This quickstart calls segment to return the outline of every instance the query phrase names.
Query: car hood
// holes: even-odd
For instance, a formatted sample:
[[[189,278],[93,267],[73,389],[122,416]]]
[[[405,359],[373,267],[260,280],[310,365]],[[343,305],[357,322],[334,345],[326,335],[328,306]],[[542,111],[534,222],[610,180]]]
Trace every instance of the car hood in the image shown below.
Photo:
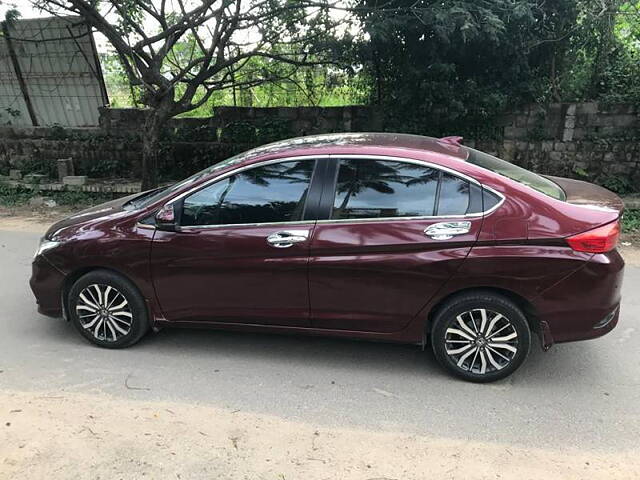
[[[588,182],[560,177],[548,176],[548,178],[558,184],[564,191],[566,195],[566,202],[573,204],[605,208],[616,211],[620,215],[624,208],[624,204],[621,198],[614,193],[600,186]]]
[[[48,230],[45,235],[46,238],[51,238],[57,231],[71,227],[83,225],[99,220],[110,218],[125,211],[125,204],[141,194],[137,193],[135,194],[120,198],[83,210],[53,224]]]

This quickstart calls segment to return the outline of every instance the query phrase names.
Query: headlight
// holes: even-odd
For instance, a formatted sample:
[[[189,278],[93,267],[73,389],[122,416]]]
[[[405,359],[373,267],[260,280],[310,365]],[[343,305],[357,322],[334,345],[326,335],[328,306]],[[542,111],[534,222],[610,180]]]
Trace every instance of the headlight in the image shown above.
[[[47,251],[52,249],[60,245],[60,242],[49,240],[42,238],[40,242],[39,246],[35,253],[34,258],[42,254]]]

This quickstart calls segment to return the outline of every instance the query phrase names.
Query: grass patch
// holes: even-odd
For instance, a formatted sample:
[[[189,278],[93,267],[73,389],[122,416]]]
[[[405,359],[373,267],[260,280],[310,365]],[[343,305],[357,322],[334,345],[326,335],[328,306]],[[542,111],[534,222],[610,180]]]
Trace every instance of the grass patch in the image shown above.
[[[0,184],[0,206],[11,207],[20,206],[26,204],[33,195],[33,192],[29,189],[22,187],[16,187]]]
[[[88,207],[106,202],[122,196],[124,194],[110,193],[104,193],[84,192],[67,190],[57,191],[41,191],[20,186],[16,186],[0,184],[0,206],[9,208],[27,205],[32,198],[37,197],[41,197],[47,200],[54,200],[56,204],[61,206]]]
[[[640,232],[640,209],[625,209],[623,216],[622,225],[622,229],[623,233],[636,233]]]

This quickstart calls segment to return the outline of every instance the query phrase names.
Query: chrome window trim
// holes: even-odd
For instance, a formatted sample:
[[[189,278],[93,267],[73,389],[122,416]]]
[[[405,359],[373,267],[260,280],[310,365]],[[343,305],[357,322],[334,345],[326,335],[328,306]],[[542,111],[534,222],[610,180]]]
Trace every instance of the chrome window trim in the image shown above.
[[[351,219],[338,219],[318,220],[317,224],[348,223],[366,223],[378,221],[390,222],[391,221],[411,221],[447,219],[454,219],[477,218],[482,217],[482,213],[476,214],[460,215],[438,216],[415,216],[393,217],[382,217]]]
[[[272,222],[258,223],[253,223],[231,224],[187,226],[180,226],[180,230],[188,230],[211,229],[243,227],[249,228],[254,227],[267,227],[271,226],[275,227],[282,226],[295,226],[297,225],[302,226],[306,225],[307,226],[314,225],[318,222],[315,220],[307,220],[305,221]]]
[[[503,195],[492,188],[482,184],[474,178],[447,167],[426,161],[387,155],[361,154],[312,154],[278,158],[254,163],[237,168],[215,177],[177,196],[166,203],[173,203],[195,192],[235,174],[253,168],[267,165],[292,161],[340,158],[354,158],[395,161],[430,167],[450,174],[463,179],[487,190],[501,198],[495,206],[488,210],[476,213],[460,215],[415,216],[393,217],[380,217],[357,219],[344,219],[306,220],[288,222],[271,222],[259,223],[181,226],[180,230],[210,229],[236,227],[254,227],[288,225],[298,225],[344,223],[358,223],[380,221],[397,221],[424,220],[448,218],[456,219],[461,218],[476,218],[489,215],[499,208],[504,203],[505,199]],[[140,228],[144,225],[137,223]],[[155,230],[156,226],[149,226]]]

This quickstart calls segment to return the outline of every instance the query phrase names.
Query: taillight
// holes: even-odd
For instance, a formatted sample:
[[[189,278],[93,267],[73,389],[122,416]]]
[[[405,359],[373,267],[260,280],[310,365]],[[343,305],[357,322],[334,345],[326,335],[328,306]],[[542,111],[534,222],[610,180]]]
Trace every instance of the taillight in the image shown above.
[[[613,222],[579,234],[566,238],[567,242],[572,249],[576,251],[592,253],[605,253],[614,249],[618,242],[620,234],[620,225],[619,221]]]

